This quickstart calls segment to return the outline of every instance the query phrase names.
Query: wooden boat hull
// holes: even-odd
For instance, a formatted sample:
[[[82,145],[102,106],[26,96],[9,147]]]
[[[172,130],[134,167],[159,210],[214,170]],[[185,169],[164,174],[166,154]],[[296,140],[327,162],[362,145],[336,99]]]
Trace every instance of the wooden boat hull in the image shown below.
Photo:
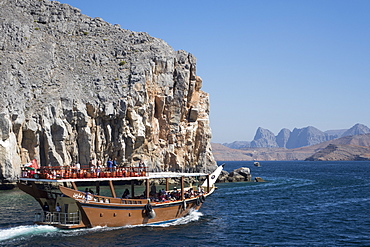
[[[91,227],[101,226],[116,227],[130,225],[157,224],[169,222],[188,215],[191,211],[198,210],[203,203],[199,196],[181,201],[177,201],[158,203],[149,203],[147,199],[134,199],[122,200],[117,198],[117,200],[110,199],[109,203],[96,201],[96,198],[89,197],[86,201],[84,193],[60,186],[60,189],[62,193],[71,198],[82,198],[80,199],[76,199],[78,205],[83,213],[83,217],[87,223],[86,226]],[[151,218],[147,213],[145,207],[148,203],[151,205],[152,209],[155,213],[155,217]]]
[[[69,175],[65,176],[66,169],[46,168],[39,174],[33,177],[26,176],[21,178],[18,187],[22,190],[36,199],[39,203],[43,211],[35,214],[35,223],[42,225],[51,225],[60,228],[75,228],[105,226],[110,227],[119,227],[129,225],[135,225],[160,224],[169,222],[188,215],[190,212],[199,210],[207,196],[211,195],[215,189],[213,185],[222,170],[223,164],[221,168],[217,168],[215,172],[211,174],[197,173],[174,173],[168,172],[152,173],[140,172],[140,176],[136,176],[136,172],[129,177],[116,177],[116,175],[100,178],[83,177],[77,178],[69,178]],[[85,192],[78,190],[76,182],[96,182],[96,193],[99,194],[100,188],[100,182],[108,183],[111,192],[111,196],[104,196],[91,194],[87,187]],[[115,181],[131,182],[131,199],[126,199],[118,198],[115,191],[113,183]],[[200,176],[208,176],[203,184],[196,190],[191,186],[185,189],[185,177],[198,177]],[[154,186],[154,192],[150,186],[150,179],[166,179],[165,191],[157,192]],[[145,187],[144,193],[138,198],[134,192],[135,181],[139,180],[144,181]],[[169,188],[169,178],[178,178],[180,185],[180,190],[174,189],[168,196]],[[167,201],[158,202],[166,199]]]

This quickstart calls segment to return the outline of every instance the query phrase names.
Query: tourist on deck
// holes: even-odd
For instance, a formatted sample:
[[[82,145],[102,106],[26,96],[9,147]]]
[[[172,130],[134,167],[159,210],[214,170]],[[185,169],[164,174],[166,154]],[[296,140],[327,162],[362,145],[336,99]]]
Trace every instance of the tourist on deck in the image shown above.
[[[49,206],[47,202],[45,202],[43,208],[44,211],[49,211]]]
[[[194,196],[194,192],[193,188],[190,188],[188,191],[189,197],[193,197]]]
[[[101,160],[97,160],[97,166],[98,168],[102,168],[102,164]]]
[[[198,194],[204,194],[204,190],[200,185],[198,188]]]
[[[58,202],[55,209],[57,213],[58,212],[61,212],[61,208]]]
[[[151,189],[150,192],[152,194],[156,194],[156,187],[155,183],[152,183]]]
[[[95,172],[96,167],[93,160],[94,159],[90,159],[89,164],[89,166],[91,170],[91,172]]]
[[[88,201],[88,197],[89,191],[87,187],[85,190],[85,202]]]
[[[107,163],[107,168],[108,168],[111,173],[113,168],[113,163],[111,159],[109,157]]]
[[[179,200],[180,198],[180,192],[179,191],[175,186],[173,191],[172,191],[170,195],[172,196],[170,197],[176,199],[174,200]]]
[[[113,163],[113,170],[116,171],[118,165],[117,162],[117,158],[114,158]]]
[[[81,166],[79,162],[77,162],[75,166],[78,173],[80,170]]]
[[[130,190],[126,189],[123,194],[122,197],[124,199],[128,199],[129,197],[130,192],[128,191]]]
[[[141,159],[139,162],[139,169],[140,167],[139,172],[143,172],[144,170],[145,165],[143,161]]]
[[[168,200],[168,196],[165,190],[163,189],[161,190],[159,190],[159,200],[163,202],[163,201],[167,201]]]
[[[97,176],[98,177],[100,177],[101,167],[102,166],[98,165],[96,170]]]

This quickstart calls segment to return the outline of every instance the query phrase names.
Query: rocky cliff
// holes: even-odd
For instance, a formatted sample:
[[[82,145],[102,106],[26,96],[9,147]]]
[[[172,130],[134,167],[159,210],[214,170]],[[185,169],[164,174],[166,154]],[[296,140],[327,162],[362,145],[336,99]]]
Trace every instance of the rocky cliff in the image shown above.
[[[8,181],[16,180],[20,170],[20,165],[36,158],[41,165],[67,165],[77,162],[87,164],[91,158],[99,159],[105,162],[109,157],[118,159],[119,164],[130,165],[141,158],[153,170],[191,170],[203,171],[212,169],[215,165],[210,144],[211,133],[209,126],[209,96],[201,90],[202,80],[196,73],[196,57],[184,51],[175,51],[161,39],[154,38],[145,33],[126,30],[117,25],[112,25],[99,18],[91,18],[80,13],[78,9],[55,1],[39,0],[0,0],[0,82],[1,86],[0,133],[0,179]]]

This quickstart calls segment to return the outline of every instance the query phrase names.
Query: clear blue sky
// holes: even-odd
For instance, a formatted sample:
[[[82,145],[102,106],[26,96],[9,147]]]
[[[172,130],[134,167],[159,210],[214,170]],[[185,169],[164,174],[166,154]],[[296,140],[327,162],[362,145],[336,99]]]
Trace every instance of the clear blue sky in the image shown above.
[[[146,32],[151,36],[163,39],[176,50],[185,50],[195,55],[197,59],[197,75],[203,79],[203,90],[210,94],[211,104],[211,126],[213,135],[212,142],[252,141],[257,127],[267,128],[276,134],[283,128],[291,129],[313,126],[323,131],[333,129],[347,129],[358,123],[370,126],[370,0],[232,0],[228,1],[208,0],[189,0],[185,1],[167,0],[148,0],[134,1],[112,0],[99,1],[95,0],[66,0],[60,1],[81,9],[82,13],[92,17],[100,17],[113,24],[120,24],[123,29]]]

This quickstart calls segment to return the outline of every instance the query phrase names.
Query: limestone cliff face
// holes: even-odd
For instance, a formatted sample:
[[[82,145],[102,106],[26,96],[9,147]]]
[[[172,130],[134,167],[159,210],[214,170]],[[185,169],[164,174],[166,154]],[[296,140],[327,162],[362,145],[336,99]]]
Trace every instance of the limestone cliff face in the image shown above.
[[[213,169],[215,162],[211,152],[209,120],[209,96],[201,90],[202,80],[196,74],[196,60],[194,56],[184,51],[175,51],[163,41],[145,34],[122,29],[117,25],[112,25],[99,18],[91,18],[81,14],[79,10],[68,5],[46,0],[0,0],[0,82],[1,86],[0,137],[0,179],[11,181],[17,179],[20,165],[36,158],[41,165],[66,165],[77,162],[87,164],[91,158],[101,159],[104,163],[109,157],[118,159],[119,163],[129,165],[133,162],[141,159],[154,170],[168,170],[203,171]]]

